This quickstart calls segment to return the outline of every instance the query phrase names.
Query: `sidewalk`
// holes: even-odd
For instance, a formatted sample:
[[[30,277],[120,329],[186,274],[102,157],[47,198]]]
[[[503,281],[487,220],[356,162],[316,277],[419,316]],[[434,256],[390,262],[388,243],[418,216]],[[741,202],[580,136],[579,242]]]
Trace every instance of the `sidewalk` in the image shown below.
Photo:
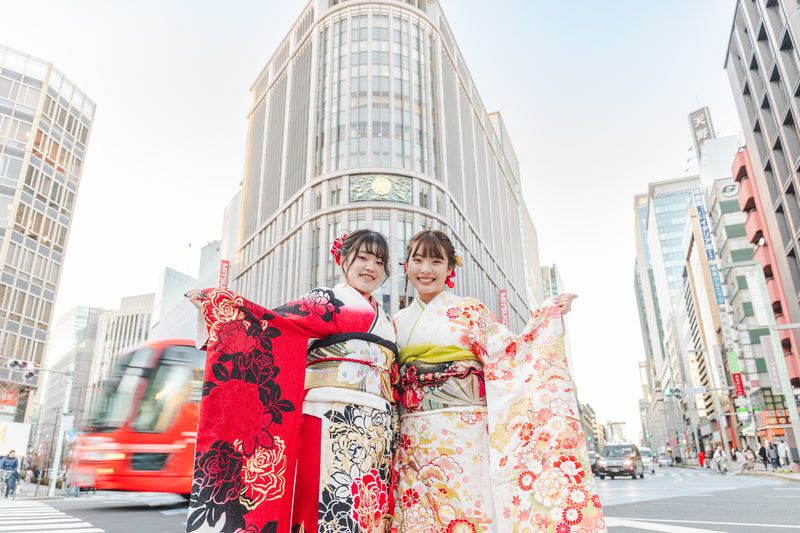
[[[792,482],[800,482],[800,473],[785,471],[757,470],[740,470],[733,469],[728,472],[729,475],[737,475],[757,477],[768,479],[773,479]],[[703,470],[704,468],[697,465],[675,465],[676,468],[686,468],[690,469]]]
[[[15,500],[35,500],[58,499],[63,499],[66,489],[56,489],[55,494],[52,498],[48,496],[49,487],[41,484],[38,488],[38,494],[36,490],[37,488],[36,484],[20,481],[17,485],[14,497]]]

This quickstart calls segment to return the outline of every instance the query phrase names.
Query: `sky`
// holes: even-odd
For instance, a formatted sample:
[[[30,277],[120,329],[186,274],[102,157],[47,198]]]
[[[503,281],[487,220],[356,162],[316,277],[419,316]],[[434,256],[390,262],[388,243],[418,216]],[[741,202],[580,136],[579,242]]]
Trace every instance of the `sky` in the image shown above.
[[[723,64],[736,0],[611,1],[439,0],[486,109],[502,112],[520,163],[524,196],[537,230],[541,264],[556,264],[568,291],[579,294],[569,318],[575,377],[581,402],[592,404],[600,422],[624,420],[630,440],[639,438],[638,401],[642,394],[637,363],[645,359],[634,293],[634,234],[633,195],[646,192],[649,182],[698,173],[692,157],[688,113],[708,105],[718,135],[736,134],[741,129]],[[306,4],[300,1],[272,0],[102,2],[95,0],[0,0],[0,43],[51,62],[98,104],[89,144],[54,314],[56,319],[77,305],[116,308],[121,297],[155,291],[159,275],[167,266],[195,276],[201,245],[220,237],[223,209],[237,191],[243,177],[250,87]]]

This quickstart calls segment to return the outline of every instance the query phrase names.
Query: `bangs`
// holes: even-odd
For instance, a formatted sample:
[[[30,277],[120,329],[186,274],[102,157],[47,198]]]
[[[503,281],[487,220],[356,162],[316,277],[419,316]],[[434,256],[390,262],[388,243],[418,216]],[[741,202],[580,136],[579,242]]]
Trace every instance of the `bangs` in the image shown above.
[[[388,264],[389,260],[389,249],[385,239],[375,233],[371,232],[364,235],[357,240],[353,248],[359,252],[363,251],[367,253],[371,254]]]
[[[409,258],[419,255],[422,257],[428,257],[445,260],[449,259],[445,256],[445,249],[442,243],[434,233],[430,232],[427,232],[415,242],[409,254]]]

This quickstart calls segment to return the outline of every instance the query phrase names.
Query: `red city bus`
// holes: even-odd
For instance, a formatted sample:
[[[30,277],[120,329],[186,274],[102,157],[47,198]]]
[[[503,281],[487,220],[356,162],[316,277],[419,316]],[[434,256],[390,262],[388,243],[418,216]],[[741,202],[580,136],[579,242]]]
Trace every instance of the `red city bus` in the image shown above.
[[[196,349],[192,340],[164,340],[145,343],[123,353],[94,404],[87,427],[82,430],[76,441],[70,471],[71,481],[80,487],[110,490],[151,491],[187,494],[191,491],[194,454],[205,358],[205,352]]]

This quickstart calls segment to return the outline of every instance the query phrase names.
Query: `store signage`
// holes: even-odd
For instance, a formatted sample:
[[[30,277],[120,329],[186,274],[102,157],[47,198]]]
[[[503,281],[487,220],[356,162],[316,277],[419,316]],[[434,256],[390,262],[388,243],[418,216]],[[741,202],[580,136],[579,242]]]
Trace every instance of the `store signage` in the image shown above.
[[[710,112],[708,107],[704,107],[689,114],[689,120],[695,146],[697,151],[698,161],[702,153],[702,147],[705,141],[715,137],[715,134],[711,120]]]
[[[507,291],[503,289],[504,290],[499,290],[500,320],[505,327],[510,327],[508,302]]]
[[[745,396],[744,386],[741,373],[732,373],[732,379],[734,384],[734,388],[736,396]]]
[[[783,389],[771,340],[771,336],[767,335],[759,337],[764,350],[764,357],[770,379],[773,395],[779,395],[783,394]]]
[[[229,265],[229,260],[221,260],[220,272],[219,277],[219,288],[224,289],[228,289]]]

